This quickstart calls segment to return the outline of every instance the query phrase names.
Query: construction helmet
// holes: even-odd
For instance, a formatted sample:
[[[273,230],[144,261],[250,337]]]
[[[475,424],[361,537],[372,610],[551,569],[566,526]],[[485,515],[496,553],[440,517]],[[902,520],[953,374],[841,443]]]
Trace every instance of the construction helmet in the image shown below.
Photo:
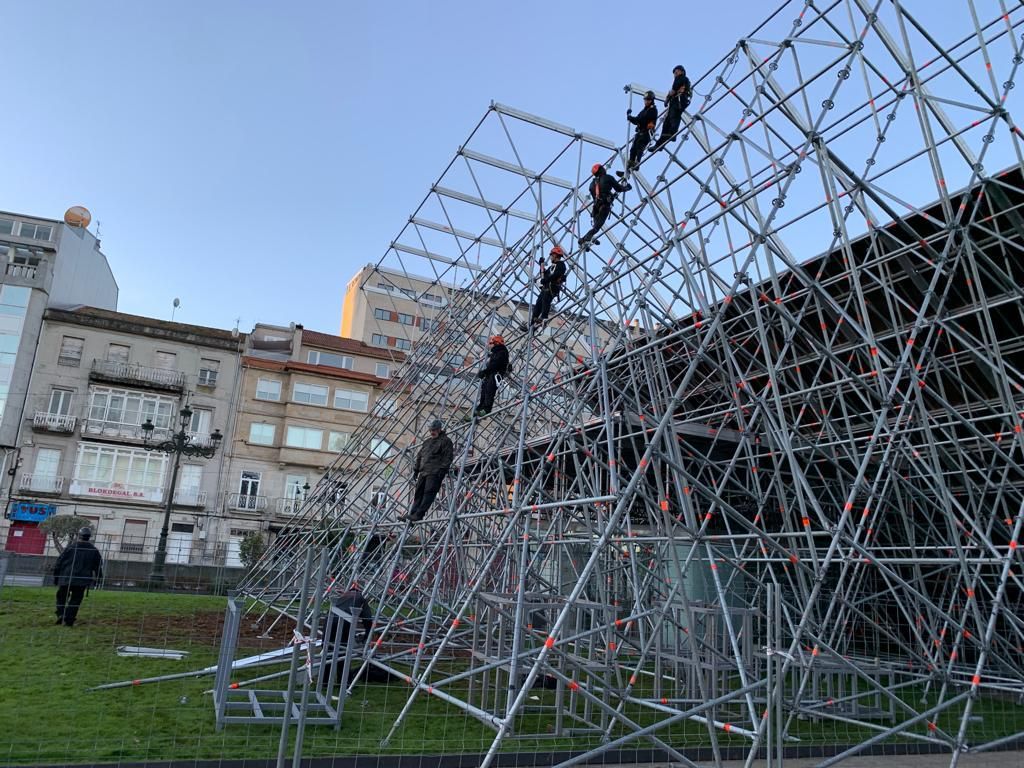
[[[564,250],[559,245],[555,245],[550,251],[550,255],[552,256],[564,257]]]
[[[597,175],[604,170],[602,164],[598,163],[593,165],[592,170],[592,175]]]
[[[504,345],[504,338],[500,335],[494,335],[490,337],[489,342],[491,343]]]
[[[655,95],[653,91],[649,90],[644,94],[644,100],[647,101],[647,100],[654,101],[655,99]]]

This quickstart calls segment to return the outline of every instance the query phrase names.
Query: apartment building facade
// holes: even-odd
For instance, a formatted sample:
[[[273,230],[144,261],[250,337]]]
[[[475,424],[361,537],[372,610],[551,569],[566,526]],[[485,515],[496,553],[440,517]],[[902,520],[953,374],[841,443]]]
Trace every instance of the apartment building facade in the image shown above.
[[[118,287],[98,241],[87,229],[51,219],[0,211],[0,374],[0,447],[6,468],[12,458],[23,417],[32,369],[43,321],[46,308],[89,305],[108,310],[117,309]]]
[[[151,559],[162,523],[171,477],[172,455],[146,450],[144,422],[152,422],[151,443],[163,441],[180,428],[180,413],[186,403],[191,411],[186,430],[194,443],[209,445],[212,431],[232,429],[244,333],[164,321],[85,306],[74,310],[50,309],[45,312],[17,451],[16,472],[11,477],[8,510],[29,510],[27,515],[10,514],[0,525],[0,536],[7,550],[30,554],[44,554],[48,545],[37,525],[52,514],[71,514],[90,520],[102,549],[121,559]],[[220,475],[225,460],[222,454],[210,459],[182,457],[173,500],[168,552],[168,563],[213,562],[219,555],[208,521],[217,515],[220,502]]]

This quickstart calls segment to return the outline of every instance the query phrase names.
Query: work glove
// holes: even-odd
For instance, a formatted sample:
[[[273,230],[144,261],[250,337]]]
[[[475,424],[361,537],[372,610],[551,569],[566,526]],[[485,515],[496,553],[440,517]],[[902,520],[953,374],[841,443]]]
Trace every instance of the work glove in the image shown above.
[[[632,188],[631,184],[627,183],[625,183],[621,185],[624,191],[628,191],[632,189]]]
[[[486,377],[486,372],[483,370],[479,370],[477,376],[478,379],[482,379]]]
[[[626,111],[626,113],[627,117],[632,115],[632,109],[630,108],[629,107]]]

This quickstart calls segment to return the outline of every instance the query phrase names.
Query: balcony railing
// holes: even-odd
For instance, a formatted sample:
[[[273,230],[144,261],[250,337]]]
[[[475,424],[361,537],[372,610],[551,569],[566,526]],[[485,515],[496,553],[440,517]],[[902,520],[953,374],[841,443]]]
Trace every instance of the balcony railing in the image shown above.
[[[183,372],[166,369],[148,367],[132,363],[118,361],[94,359],[91,371],[91,377],[109,381],[134,384],[166,389],[179,390],[183,389],[185,377]]]
[[[278,498],[276,501],[276,514],[283,516],[288,516],[293,515],[299,511],[303,503],[302,499],[292,498]]]
[[[228,495],[228,507],[235,510],[250,511],[263,511],[267,509],[268,503],[268,497],[261,495],[233,493]]]
[[[144,435],[140,425],[128,424],[90,419],[85,419],[82,423],[82,435],[87,436],[95,436],[143,441]],[[172,435],[172,430],[158,427],[152,433],[150,439],[156,442],[168,440]]]
[[[76,417],[67,414],[51,413],[43,411],[38,411],[34,413],[32,425],[34,429],[45,431],[64,433],[72,433],[76,425]]]
[[[39,274],[41,268],[44,262],[37,265],[29,265],[13,263],[7,263],[5,266],[5,274],[7,277],[20,278],[28,280],[35,280]]]
[[[180,488],[175,491],[173,503],[179,506],[205,507],[207,496],[206,492],[196,489]]]
[[[54,476],[34,474],[25,474],[21,476],[20,491],[27,491],[35,493],[47,493],[58,494],[63,490],[64,478],[60,476]]]

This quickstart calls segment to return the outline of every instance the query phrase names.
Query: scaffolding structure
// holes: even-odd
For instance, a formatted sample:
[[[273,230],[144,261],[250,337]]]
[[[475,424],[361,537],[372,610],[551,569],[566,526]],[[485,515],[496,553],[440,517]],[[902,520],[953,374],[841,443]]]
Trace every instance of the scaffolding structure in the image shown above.
[[[352,668],[385,670],[408,685],[408,699],[390,734],[423,697],[437,697],[495,730],[485,766],[518,737],[580,738],[575,764],[620,746],[653,746],[675,761],[694,765],[675,740],[682,725],[697,726],[719,763],[726,747],[779,754],[813,723],[843,724],[856,742],[824,765],[896,738],[960,754],[1002,747],[1024,737],[1024,721],[1008,718],[1004,734],[979,742],[974,727],[984,702],[997,698],[1024,712],[1021,527],[1024,523],[1024,172],[1012,90],[1022,60],[1023,7],[969,0],[949,10],[954,37],[938,40],[930,25],[897,1],[787,2],[698,78],[678,140],[646,158],[615,205],[599,244],[580,250],[576,238],[589,227],[590,165],[624,168],[629,138],[614,142],[494,103],[379,261],[372,284],[390,280],[405,299],[413,278],[431,294],[432,321],[341,456],[240,587],[265,613],[304,621],[317,602],[299,600],[301,565],[310,549],[327,551],[331,587],[358,582],[376,610],[373,634]],[[427,421],[441,417],[455,446],[455,463],[425,522],[398,522],[411,503],[413,464]],[[568,252],[569,280],[546,327],[523,328],[537,293],[538,259],[557,244]],[[513,362],[491,415],[470,420],[486,338],[503,333]],[[625,88],[627,101],[649,89],[634,83]]]

